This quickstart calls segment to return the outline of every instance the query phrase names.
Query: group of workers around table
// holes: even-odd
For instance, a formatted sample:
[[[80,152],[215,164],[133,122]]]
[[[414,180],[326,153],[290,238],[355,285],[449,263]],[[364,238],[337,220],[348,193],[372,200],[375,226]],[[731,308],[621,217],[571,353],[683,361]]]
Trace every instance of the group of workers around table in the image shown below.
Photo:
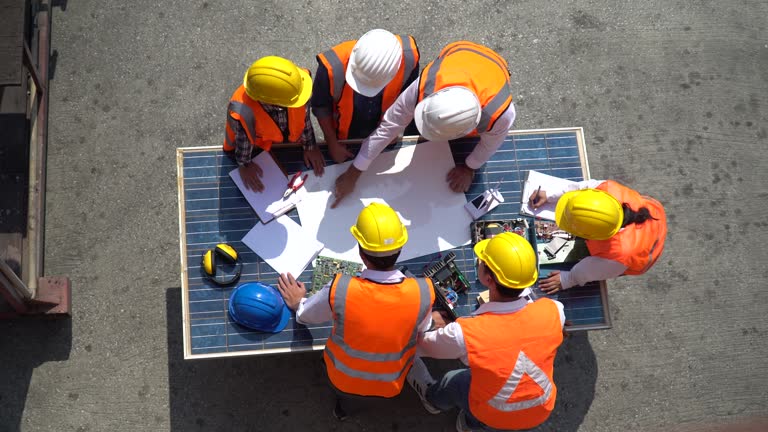
[[[528,290],[538,279],[536,251],[524,237],[507,232],[475,244],[478,281],[490,291],[490,302],[480,306],[472,315],[447,324],[440,312],[432,310],[436,293],[429,278],[407,278],[394,266],[409,235],[393,208],[374,202],[362,210],[351,232],[359,244],[359,254],[366,268],[359,277],[340,275],[307,299],[305,286],[290,274],[279,275],[278,288],[287,306],[295,311],[298,324],[334,322],[323,354],[329,380],[338,396],[334,415],[344,418],[343,400],[356,396],[395,397],[407,380],[431,414],[459,407],[456,430],[519,430],[532,428],[546,421],[554,407],[557,390],[552,376],[555,353],[562,341],[565,318],[562,303],[546,298],[531,301]],[[233,150],[247,187],[262,191],[261,170],[251,159],[254,147],[268,152],[274,143],[303,143],[305,163],[321,176],[325,160],[316,143],[309,116],[309,101],[325,136],[331,158],[338,163],[354,156],[354,163],[336,180],[334,206],[349,193],[373,159],[414,121],[419,134],[430,140],[448,140],[479,134],[479,142],[463,163],[445,175],[450,187],[457,192],[467,191],[475,172],[500,147],[515,118],[507,62],[488,47],[465,41],[451,43],[419,73],[419,53],[414,38],[376,29],[356,40],[344,42],[317,56],[318,68],[313,88],[309,72],[280,57],[265,57],[252,64],[229,103],[224,150]],[[541,190],[528,197],[534,207],[556,201],[556,224],[562,229],[585,240],[590,254],[568,271],[555,272],[538,283],[541,289],[550,293],[598,280],[645,273],[656,261],[663,251],[667,219],[660,203],[616,182],[587,180],[567,190]],[[438,381],[433,378],[420,357],[460,360],[469,367],[448,372]],[[355,157],[339,139],[364,138],[359,152]]]

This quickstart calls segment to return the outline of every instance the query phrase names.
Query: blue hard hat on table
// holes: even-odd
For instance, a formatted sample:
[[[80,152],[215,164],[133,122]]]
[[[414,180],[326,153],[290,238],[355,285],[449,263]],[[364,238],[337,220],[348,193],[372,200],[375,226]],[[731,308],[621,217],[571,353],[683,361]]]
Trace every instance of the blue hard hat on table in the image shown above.
[[[238,286],[230,296],[228,309],[231,317],[235,322],[245,327],[259,331],[276,333],[282,331],[286,326],[291,314],[279,292],[271,286],[258,282],[250,282]]]

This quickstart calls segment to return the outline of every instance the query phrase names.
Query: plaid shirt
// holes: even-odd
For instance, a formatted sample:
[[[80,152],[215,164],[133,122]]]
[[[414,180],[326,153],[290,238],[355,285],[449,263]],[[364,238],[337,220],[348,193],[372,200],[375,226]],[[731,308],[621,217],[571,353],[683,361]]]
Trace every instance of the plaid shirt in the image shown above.
[[[239,121],[233,118],[228,113],[227,118],[230,127],[235,133],[235,157],[239,165],[244,165],[250,162],[252,158],[252,152],[254,148],[249,139],[245,130]],[[287,108],[263,103],[260,103],[266,112],[278,126],[282,133],[285,141],[287,141],[288,131],[288,121]],[[317,145],[309,113],[310,104],[305,104],[305,127],[298,141],[303,145],[305,151],[317,148]]]

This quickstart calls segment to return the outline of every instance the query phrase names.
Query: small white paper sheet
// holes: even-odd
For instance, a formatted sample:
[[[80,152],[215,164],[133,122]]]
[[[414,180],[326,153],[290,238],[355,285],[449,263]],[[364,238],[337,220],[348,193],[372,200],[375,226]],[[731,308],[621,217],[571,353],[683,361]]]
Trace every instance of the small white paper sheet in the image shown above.
[[[238,168],[228,173],[232,179],[260,219],[264,224],[281,215],[295,206],[306,194],[306,190],[303,186],[284,200],[283,195],[287,188],[288,178],[279,167],[269,152],[262,152],[252,159],[252,163],[257,163],[263,172],[261,179],[265,189],[260,193],[246,188]]]
[[[522,193],[522,205],[520,213],[545,219],[555,221],[555,213],[556,203],[548,203],[534,210],[529,205],[529,198],[541,185],[541,190],[564,190],[568,185],[573,185],[577,182],[548,175],[534,170],[529,170],[525,181]]]
[[[245,235],[242,241],[278,273],[291,273],[294,277],[298,278],[304,270],[315,258],[324,247],[322,243],[316,240],[314,235],[295,222],[288,215],[284,215],[267,224],[259,223]]]
[[[350,231],[362,209],[372,202],[386,203],[396,211],[407,228],[409,238],[398,259],[402,261],[468,244],[470,240],[469,225],[473,219],[463,207],[467,202],[465,194],[452,192],[446,180],[447,173],[455,166],[448,142],[425,142],[380,154],[358,180],[354,191],[349,195],[334,210],[329,207],[335,201],[332,193],[336,178],[346,170],[351,162],[327,166],[323,177],[316,177],[311,172],[306,183],[307,194],[297,206],[302,225],[309,231],[308,237],[314,237],[325,244],[323,256],[361,263],[357,243]]]

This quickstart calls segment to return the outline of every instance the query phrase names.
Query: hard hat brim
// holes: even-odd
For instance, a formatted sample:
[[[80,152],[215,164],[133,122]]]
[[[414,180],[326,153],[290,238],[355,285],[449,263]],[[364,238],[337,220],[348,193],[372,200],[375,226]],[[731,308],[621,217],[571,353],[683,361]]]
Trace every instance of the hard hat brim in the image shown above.
[[[356,92],[366,97],[374,97],[380,93],[386,86],[374,87],[364,84],[357,80],[351,72],[355,64],[354,58],[351,58],[345,72],[345,79],[348,85]]]
[[[414,110],[414,122],[421,136],[430,141],[447,141],[461,138],[466,136],[472,132],[476,128],[479,123],[481,112],[482,111],[478,109],[477,120],[473,126],[467,130],[464,131],[456,136],[448,137],[436,136],[431,134],[425,130],[424,117],[424,111],[427,107],[427,101],[439,93],[455,88],[460,88],[469,91],[467,88],[460,86],[452,86],[441,89],[437,92],[430,95],[423,99],[422,101],[418,102]]]
[[[286,327],[289,320],[291,316],[291,312],[288,307],[284,305],[282,311],[280,321],[272,331],[273,333],[277,333],[280,332]]]
[[[487,246],[490,241],[490,239],[485,239],[475,244],[475,245],[473,249],[475,254],[479,259],[484,261],[485,260],[485,256],[484,252]]]
[[[311,97],[312,93],[312,81],[311,77],[308,72],[301,68],[298,68],[300,75],[302,83],[302,90],[298,97],[296,102],[292,104],[286,105],[284,107],[291,108],[297,108],[306,105]]]
[[[414,121],[418,131],[421,136],[430,141],[436,141],[435,137],[431,136],[427,133],[424,132],[424,128],[423,113],[426,105],[425,103],[426,97],[423,101],[418,102],[414,110]]]

